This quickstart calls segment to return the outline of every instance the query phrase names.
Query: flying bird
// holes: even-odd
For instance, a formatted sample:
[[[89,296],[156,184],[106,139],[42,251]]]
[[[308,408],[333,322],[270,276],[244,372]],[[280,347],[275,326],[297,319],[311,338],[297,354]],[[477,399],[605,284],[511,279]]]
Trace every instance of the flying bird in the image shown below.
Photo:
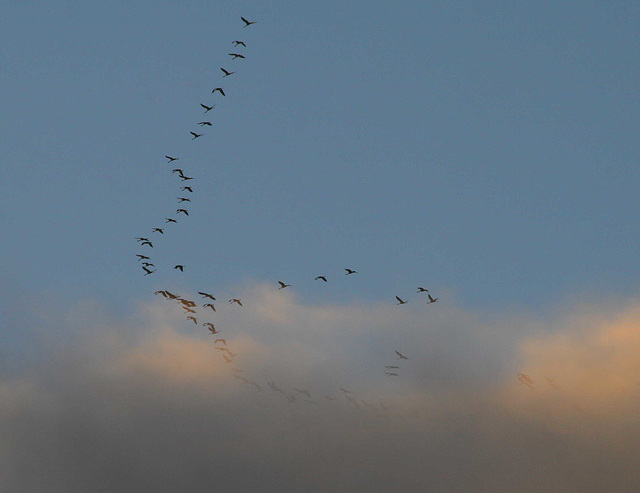
[[[206,303],[208,304],[204,304],[203,307],[207,307],[211,308],[215,313],[216,310],[214,305],[210,303]]]
[[[219,342],[223,343],[226,347],[227,343],[225,339],[223,339],[219,338],[214,341],[214,344],[217,344]]]
[[[231,42],[235,45],[233,46],[236,47],[239,45],[241,45],[246,48],[246,44],[244,42],[240,41],[233,41]]]
[[[399,369],[399,366],[386,365],[385,368],[388,369]]]
[[[178,209],[177,208],[176,213],[182,213],[188,216],[189,216],[188,210],[184,209]]]
[[[184,270],[184,266],[179,264],[174,266],[174,269],[177,269],[181,271],[182,273]]]
[[[182,197],[177,197],[179,201],[179,203],[186,202],[191,202],[191,199]]]
[[[346,394],[351,393],[356,393],[353,391],[351,391],[347,389],[340,387],[339,388],[342,392]]]
[[[241,15],[241,20],[246,24],[242,27],[246,27],[245,28],[251,25],[256,23],[256,21],[249,21],[243,17]]]
[[[191,193],[193,193],[193,191],[191,187],[187,186],[185,186],[181,187],[182,192],[183,191],[187,191]]]
[[[193,137],[192,140],[196,140],[195,139],[200,137],[204,135],[205,134],[198,134],[194,132],[191,131],[190,134],[194,136]]]
[[[223,79],[225,77],[227,77],[235,73],[235,71],[233,72],[228,71],[221,67],[220,69],[222,70],[225,75],[223,75]]]
[[[212,123],[209,121],[203,121],[198,123],[201,126],[212,126]]]
[[[280,285],[281,286],[277,289],[283,289],[287,287],[289,287],[292,285],[288,284],[283,283],[285,282],[279,281],[278,282]]]
[[[164,230],[160,228],[153,228],[152,232],[158,232],[162,234],[164,234]]]
[[[215,108],[215,104],[210,106],[207,106],[201,103],[200,106],[204,108],[205,110],[205,114],[211,110]]]
[[[229,303],[236,303],[240,306],[242,307],[243,306],[240,299],[231,299],[230,298]]]
[[[293,388],[294,391],[298,393],[306,395],[309,398],[311,398],[310,392],[309,391],[305,389],[301,389]]]
[[[143,262],[142,265],[146,267],[154,267],[156,266],[152,263],[148,262]]]
[[[226,96],[222,87],[217,87],[212,90],[212,93],[219,92],[223,95],[221,96]]]
[[[423,292],[428,292],[426,293],[430,292],[426,289],[422,287],[417,287],[418,291],[416,292],[420,293]]]
[[[197,320],[196,318],[192,316],[188,316],[187,319],[190,320],[192,320],[197,326]]]
[[[396,350],[394,350],[397,355],[398,355],[398,359],[408,360],[409,358],[403,355],[403,354]]]
[[[170,218],[164,218],[167,220],[164,222],[169,223],[177,223],[177,220]]]
[[[151,274],[155,272],[154,270],[151,270],[144,266],[142,266],[142,268],[145,272],[144,276]]]
[[[179,158],[176,158],[171,156],[165,155],[165,159],[166,158],[168,159],[168,163],[173,162],[171,161],[179,160]]]
[[[400,298],[401,297],[396,296],[395,296],[398,301],[397,305],[402,305],[408,303]]]
[[[172,170],[172,174],[177,173],[178,173],[179,176],[182,177],[184,176],[184,173],[182,169],[178,168]]]
[[[317,280],[321,280],[325,282],[328,282],[326,278],[326,276],[318,276],[314,279]]]
[[[228,55],[233,57],[232,60],[235,60],[237,58],[245,59],[245,56],[240,54],[232,53],[228,53],[230,54]]]
[[[143,241],[141,244],[141,246],[148,245],[152,248],[153,248],[153,244],[149,241]]]
[[[140,242],[149,241],[149,239],[145,237],[137,237],[136,240]]]
[[[345,275],[348,275],[357,273],[357,271],[350,269],[346,268],[343,270],[347,271]]]
[[[428,293],[429,302],[428,304],[434,303],[438,301],[439,298],[434,298],[429,294]]]
[[[150,257],[144,255],[138,254],[135,255],[138,257],[138,261],[143,260],[143,259],[146,260],[150,260]]]
[[[206,298],[208,298],[214,301],[216,301],[216,298],[210,294],[205,292],[196,292]]]
[[[389,372],[385,372],[386,375],[391,376],[398,376],[398,374],[397,373]]]
[[[189,308],[185,306],[182,307],[186,312],[195,314],[196,312],[196,311]]]
[[[521,384],[526,385],[533,390],[535,390],[533,386],[533,379],[529,376],[525,374],[517,373],[517,377]]]

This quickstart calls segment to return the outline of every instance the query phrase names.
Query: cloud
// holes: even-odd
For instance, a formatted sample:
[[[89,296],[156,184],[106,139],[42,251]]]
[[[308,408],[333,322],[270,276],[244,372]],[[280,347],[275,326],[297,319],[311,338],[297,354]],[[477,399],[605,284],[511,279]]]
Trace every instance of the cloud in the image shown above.
[[[215,337],[185,319],[180,308],[164,299],[141,304],[139,313],[127,320],[99,322],[82,314],[102,312],[91,303],[80,303],[59,320],[85,330],[18,375],[6,375],[0,381],[0,491],[70,493],[91,491],[160,492],[217,490],[307,492],[384,492],[399,491],[466,492],[568,492],[631,491],[640,478],[636,465],[640,447],[638,441],[640,322],[640,302],[613,308],[579,306],[552,321],[507,317],[490,321],[446,302],[435,305],[361,302],[345,306],[307,306],[296,299],[295,292],[255,284],[242,290],[243,308],[221,303],[213,318],[221,333]],[[228,364],[212,341],[223,336],[236,357]],[[525,373],[533,379],[533,389],[519,383],[515,373]],[[397,377],[386,376],[384,365],[400,366]],[[411,358],[397,361],[395,348]],[[269,390],[269,381],[283,392]],[[294,389],[310,391],[311,399]],[[347,395],[339,387],[355,392]]]

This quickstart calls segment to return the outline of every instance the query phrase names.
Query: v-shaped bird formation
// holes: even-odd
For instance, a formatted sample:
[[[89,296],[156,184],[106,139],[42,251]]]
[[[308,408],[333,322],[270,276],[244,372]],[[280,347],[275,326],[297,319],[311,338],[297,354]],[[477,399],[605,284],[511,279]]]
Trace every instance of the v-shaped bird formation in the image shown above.
[[[136,256],[144,276],[149,276],[157,272],[158,268],[153,261],[151,253],[164,236],[171,234],[173,225],[191,218],[189,208],[196,196],[196,187],[190,183],[196,178],[188,172],[187,165],[182,163],[179,156],[165,154],[166,163],[177,166],[171,170],[171,174],[180,180],[178,184],[179,190],[176,197],[178,205],[173,215],[164,218],[164,228],[155,225],[150,228],[151,237],[142,236],[135,238],[144,253],[137,253]],[[186,323],[205,328],[209,335],[217,336],[223,332],[216,327],[210,318],[216,311],[217,298],[208,291],[196,291],[200,299],[163,289],[153,292],[165,300],[176,304],[183,310]],[[229,368],[238,381],[252,388],[257,392],[269,391],[282,395],[288,404],[300,400],[309,404],[320,405],[320,403],[312,398],[312,392],[308,389],[293,388],[287,392],[272,381],[262,385],[242,375],[243,370],[234,366]],[[222,74],[219,78],[233,81],[238,67],[248,59],[245,53],[248,44],[241,40],[232,40],[233,51],[227,54],[232,58],[228,62],[234,66],[220,67]],[[341,396],[356,409],[368,408],[377,412],[384,412],[387,408],[382,402],[375,405],[359,398],[357,392],[339,386],[337,396],[323,395],[324,401],[336,401]],[[230,348],[226,338],[216,337],[213,342],[214,350],[221,354],[225,364],[233,364],[238,354]],[[385,375],[391,377],[400,377],[400,362],[410,360],[401,350],[393,349],[396,356],[395,364],[384,365]],[[204,120],[195,123],[200,127],[198,132],[188,129],[192,142],[207,136],[207,130],[214,127],[212,121]],[[432,304],[438,302],[426,288],[417,286],[417,294],[420,299],[426,294],[427,301],[421,303]],[[320,281],[320,285],[331,285],[334,277],[323,272],[308,281]],[[214,110],[216,106],[212,101],[197,102],[205,115]],[[353,276],[357,278],[358,271],[350,267],[342,269],[343,274],[334,278],[338,279]],[[179,262],[169,267],[179,275],[189,270],[189,266]],[[214,87],[211,91],[211,98],[227,96],[224,87]],[[395,295],[396,305],[405,305],[410,301],[405,294]],[[241,299],[231,297],[227,303],[239,309],[244,307]],[[293,285],[279,279],[276,284],[278,290],[289,288]],[[257,23],[241,17],[244,29]],[[527,378],[519,375],[520,382],[531,386]]]

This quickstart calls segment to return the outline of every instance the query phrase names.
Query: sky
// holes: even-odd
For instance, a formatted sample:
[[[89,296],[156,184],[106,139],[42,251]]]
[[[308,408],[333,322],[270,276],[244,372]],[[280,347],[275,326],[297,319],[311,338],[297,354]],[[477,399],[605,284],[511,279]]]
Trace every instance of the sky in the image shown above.
[[[640,7],[636,2],[401,2],[194,2],[7,2],[0,24],[0,143],[4,164],[0,187],[0,407],[0,491],[42,492],[203,490],[214,484],[244,490],[302,491],[569,492],[630,491],[636,483],[640,394],[640,280],[637,256],[639,215]],[[162,289],[198,302],[194,324],[176,301],[153,293]],[[191,202],[179,204],[181,182],[175,168],[193,177]],[[149,255],[157,270],[146,277],[135,254]],[[199,291],[215,294],[216,313],[204,308]],[[417,287],[426,287],[439,302],[430,304]],[[213,338],[202,324],[209,321],[221,332]],[[140,245],[135,237],[150,237],[154,248]],[[230,353],[214,349],[224,337]],[[223,79],[220,66],[237,73]],[[240,16],[257,22],[245,29]],[[206,116],[201,104],[216,106]],[[226,302],[240,297],[243,307]]]

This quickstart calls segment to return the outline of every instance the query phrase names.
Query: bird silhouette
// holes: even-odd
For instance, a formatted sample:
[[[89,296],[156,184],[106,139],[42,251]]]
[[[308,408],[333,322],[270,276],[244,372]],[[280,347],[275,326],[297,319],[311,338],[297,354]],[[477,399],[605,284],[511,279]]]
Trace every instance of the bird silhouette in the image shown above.
[[[242,307],[243,306],[240,299],[231,299],[230,298],[229,303],[235,303]]]
[[[434,298],[429,294],[428,293],[429,302],[428,304],[434,303],[438,301],[439,298]]]
[[[212,123],[209,121],[202,121],[198,123],[200,126],[212,126]]]
[[[184,209],[178,209],[177,208],[176,213],[182,213],[188,216],[189,216],[188,210]]]
[[[146,260],[150,260],[150,257],[144,255],[138,254],[135,255],[138,257],[138,261],[143,260],[143,259]]]
[[[215,108],[215,105],[209,106],[207,106],[201,103],[200,106],[204,108],[205,110],[205,114],[211,110]]]
[[[246,44],[244,42],[240,41],[233,41],[231,42],[235,45],[233,46],[236,47],[239,45],[241,45],[246,48]]]
[[[278,282],[280,285],[281,286],[277,289],[283,289],[287,287],[289,287],[292,285],[288,284],[283,283],[285,282],[279,281]]]
[[[141,244],[141,246],[148,245],[152,248],[153,248],[153,244],[149,241],[143,241]]]
[[[321,280],[325,282],[328,282],[326,278],[326,276],[318,276],[314,279],[317,280]]]
[[[188,186],[184,186],[179,188],[183,191],[187,191],[191,193],[193,193],[193,189],[190,187]]]
[[[205,298],[212,299],[210,300],[216,301],[216,298],[212,295],[208,293],[204,292],[196,292]]]
[[[144,266],[142,266],[142,268],[145,272],[144,276],[151,274],[155,272],[155,270],[151,270]]]
[[[428,292],[426,293],[430,292],[426,289],[422,287],[417,287],[418,291],[416,292],[420,293],[423,292]]]
[[[198,134],[196,133],[191,131],[190,134],[193,135],[193,136],[192,140],[194,140],[204,135],[205,134]]]
[[[398,355],[398,359],[408,360],[409,358],[403,355],[403,354],[396,350],[394,350],[397,355]]]
[[[398,301],[398,303],[396,304],[401,305],[408,303],[400,298],[401,297],[395,296]]]
[[[193,180],[193,177],[183,176],[181,176],[181,180],[182,182],[190,180]]]
[[[197,326],[197,320],[196,318],[192,316],[188,316],[187,319],[190,320],[192,320]]]
[[[350,269],[346,268],[343,270],[347,271],[345,275],[348,275],[357,273],[357,271]]]
[[[149,239],[145,237],[137,237],[136,240],[140,242],[149,241]]]
[[[173,162],[171,161],[179,160],[179,158],[176,158],[171,156],[165,155],[165,159],[166,158],[168,159],[168,163]]]
[[[243,17],[241,15],[241,20],[246,24],[242,27],[246,27],[245,28],[251,25],[256,23],[256,21],[249,21]]]
[[[225,75],[223,75],[223,79],[225,77],[227,77],[235,73],[235,71],[233,72],[228,71],[221,67],[220,69],[222,70]]]
[[[228,53],[230,54],[228,55],[233,57],[232,60],[235,60],[236,58],[245,59],[245,56],[244,56],[240,54],[232,53]]]
[[[164,234],[164,230],[161,228],[156,228],[158,227],[154,228],[153,228],[152,232],[158,232],[162,234]]]
[[[384,367],[387,369],[399,369],[399,366],[387,365]]]
[[[203,307],[208,308],[206,307],[210,308],[215,312],[216,310],[214,305],[210,303],[206,303],[208,304],[204,304]]]
[[[217,87],[212,90],[212,93],[219,92],[223,95],[221,96],[226,96],[225,92],[224,92],[223,88],[219,87]]]
[[[167,220],[164,222],[169,223],[177,223],[177,220],[170,218],[164,218]]]
[[[219,338],[214,341],[214,344],[217,344],[219,342],[223,343],[226,347],[227,343],[225,339],[223,339]]]
[[[179,271],[184,272],[184,266],[179,264],[174,266],[174,269],[181,270]]]
[[[179,201],[179,203],[186,202],[191,202],[191,199],[182,197],[177,197]]]
[[[185,306],[182,307],[186,312],[195,314],[196,312],[196,311],[189,308]]]

